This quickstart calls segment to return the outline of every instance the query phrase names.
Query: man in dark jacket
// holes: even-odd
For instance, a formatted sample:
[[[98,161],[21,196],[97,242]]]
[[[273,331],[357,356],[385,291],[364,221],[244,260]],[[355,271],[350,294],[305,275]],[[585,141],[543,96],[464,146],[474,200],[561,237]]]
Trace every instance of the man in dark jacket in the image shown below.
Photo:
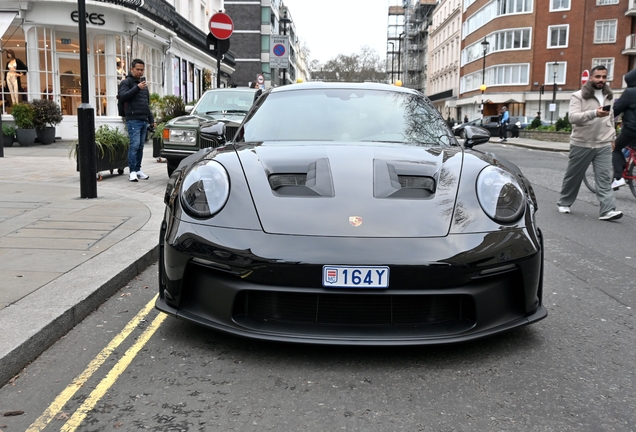
[[[139,59],[133,59],[130,72],[120,85],[118,94],[119,98],[124,104],[125,117],[130,143],[128,155],[128,161],[130,174],[129,181],[137,182],[139,179],[146,180],[150,177],[141,171],[141,165],[143,154],[144,143],[149,124],[154,126],[154,119],[150,108],[149,93],[144,75],[145,65],[143,61]]]
[[[621,132],[615,142],[612,154],[612,162],[614,174],[613,188],[617,188],[625,185],[625,181],[622,177],[622,173],[626,162],[622,152],[623,148],[629,144],[636,144],[636,69],[634,69],[623,76],[628,87],[624,90],[620,98],[614,104],[613,110],[615,117],[623,113]]]

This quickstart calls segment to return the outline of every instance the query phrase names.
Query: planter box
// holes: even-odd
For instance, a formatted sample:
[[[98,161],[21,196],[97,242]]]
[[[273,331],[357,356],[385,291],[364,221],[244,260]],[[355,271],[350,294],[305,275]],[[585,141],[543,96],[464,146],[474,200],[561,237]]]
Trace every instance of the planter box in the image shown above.
[[[3,135],[3,147],[12,147],[13,145],[14,140],[14,136],[9,136]]]
[[[21,147],[31,146],[35,144],[36,133],[35,129],[21,129],[17,128],[16,131],[16,138]]]
[[[38,140],[40,144],[53,144],[55,141],[55,137],[56,127],[45,127],[47,128],[37,129],[36,127],[36,133]]]
[[[544,141],[555,142],[569,142],[571,133],[569,132],[549,132],[545,131],[525,130],[519,130],[519,137]]]
[[[128,167],[128,161],[127,152],[124,154],[119,154],[115,155],[115,158],[109,158],[107,154],[104,158],[97,154],[96,159],[96,170],[98,173],[104,171],[109,171],[112,175],[115,170],[119,174],[124,174],[124,169]],[[79,172],[79,160],[76,156],[76,170]],[[78,146],[76,145],[76,155],[78,155]]]

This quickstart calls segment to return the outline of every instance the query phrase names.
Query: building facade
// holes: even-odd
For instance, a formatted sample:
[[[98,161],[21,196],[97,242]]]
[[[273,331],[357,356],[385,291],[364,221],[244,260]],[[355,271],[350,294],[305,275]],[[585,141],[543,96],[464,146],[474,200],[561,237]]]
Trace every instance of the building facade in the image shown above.
[[[463,0],[463,11],[460,90],[457,104],[471,119],[479,117],[483,99],[483,115],[496,115],[498,109],[505,105],[512,115],[525,115],[532,118],[539,114],[543,120],[554,122],[568,113],[570,95],[581,88],[581,73],[599,64],[605,65],[609,72],[608,84],[619,94],[624,85],[621,77],[634,67],[634,54],[630,48],[634,31],[633,17],[636,13],[633,0],[482,0]],[[485,86],[483,93],[480,88],[483,82]]]
[[[237,66],[232,82],[239,86],[247,86],[256,81],[259,74],[264,77],[263,88],[293,83],[299,80],[308,80],[307,69],[304,58],[300,55],[299,42],[291,11],[284,4],[281,0],[226,0],[224,4],[225,11],[234,21],[235,27],[231,42],[231,49],[234,53]],[[285,69],[270,67],[270,59],[272,47],[270,42],[272,35],[287,35],[289,39],[289,67]]]
[[[460,107],[457,107],[457,98],[459,91],[459,82],[461,39],[461,0],[440,0],[433,12],[429,28],[429,51],[427,95],[444,118],[461,121],[463,115]]]
[[[187,103],[198,99],[207,85],[215,86],[218,69],[216,59],[211,55],[206,42],[209,18],[221,8],[222,0],[114,0],[90,1],[86,5],[87,53],[88,60],[89,102],[95,110],[96,125],[106,123],[123,126],[117,111],[117,97],[118,83],[128,71],[132,59],[140,57],[146,64],[146,75],[150,91],[161,95],[179,95]],[[81,102],[80,67],[77,2],[58,0],[16,1],[8,0],[0,3],[0,27],[2,55],[2,78],[6,76],[9,50],[26,65],[27,69],[20,78],[18,89],[4,81],[0,92],[2,104],[3,121],[11,121],[11,108],[14,103],[28,100],[48,98],[59,103],[65,119],[57,128],[57,135],[65,139],[77,138],[77,108]],[[230,52],[220,67],[222,85],[228,85],[234,69]]]

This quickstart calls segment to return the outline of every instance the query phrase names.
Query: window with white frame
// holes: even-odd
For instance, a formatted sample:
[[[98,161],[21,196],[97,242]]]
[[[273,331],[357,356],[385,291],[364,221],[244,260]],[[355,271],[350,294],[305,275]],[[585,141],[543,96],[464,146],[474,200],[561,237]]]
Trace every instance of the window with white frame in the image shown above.
[[[566,76],[566,70],[567,62],[555,62],[550,63],[545,63],[545,69],[544,82],[547,84],[551,84],[556,82],[556,84],[564,85],[566,82],[565,78]]]
[[[616,42],[617,19],[611,20],[600,20],[595,22],[595,34],[594,43],[612,43]]]
[[[614,67],[614,63],[615,59],[613,58],[595,58],[593,59],[592,60],[592,68],[601,65],[605,66],[607,69],[607,81],[612,81],[613,79]]]
[[[492,20],[499,16],[511,14],[526,13],[531,13],[533,10],[533,0],[492,0],[483,7],[478,12],[467,18],[463,25],[462,29],[464,37],[479,29]]]
[[[599,6],[606,5],[610,5],[619,4],[619,0],[597,0],[596,4]]]
[[[570,8],[570,0],[551,0],[550,3],[550,11],[556,11],[569,10]]]
[[[510,29],[492,34],[486,37],[486,41],[489,42],[487,54],[499,51],[510,50],[522,50],[529,49],[531,45],[531,28],[524,28],[520,29]],[[482,41],[478,41],[462,50],[461,55],[461,65],[464,66],[466,64],[479,59],[483,57],[483,48]]]
[[[557,26],[548,26],[548,48],[564,48],[568,46],[568,41],[569,25],[561,25]]]
[[[485,81],[486,86],[505,85],[527,85],[529,81],[529,64],[515,64],[511,65],[505,65],[486,68]],[[460,83],[460,92],[465,92],[478,90],[482,82],[482,75],[481,70],[462,77]]]

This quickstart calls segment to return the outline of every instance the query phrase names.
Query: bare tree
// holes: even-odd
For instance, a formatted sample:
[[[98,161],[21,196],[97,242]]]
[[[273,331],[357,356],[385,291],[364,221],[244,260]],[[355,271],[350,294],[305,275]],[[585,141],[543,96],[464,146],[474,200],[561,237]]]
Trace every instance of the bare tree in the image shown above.
[[[359,52],[349,55],[340,54],[323,64],[313,61],[309,65],[313,80],[360,82],[369,81],[382,82],[386,82],[386,73],[384,69],[384,63],[375,50],[365,45],[361,47]]]

